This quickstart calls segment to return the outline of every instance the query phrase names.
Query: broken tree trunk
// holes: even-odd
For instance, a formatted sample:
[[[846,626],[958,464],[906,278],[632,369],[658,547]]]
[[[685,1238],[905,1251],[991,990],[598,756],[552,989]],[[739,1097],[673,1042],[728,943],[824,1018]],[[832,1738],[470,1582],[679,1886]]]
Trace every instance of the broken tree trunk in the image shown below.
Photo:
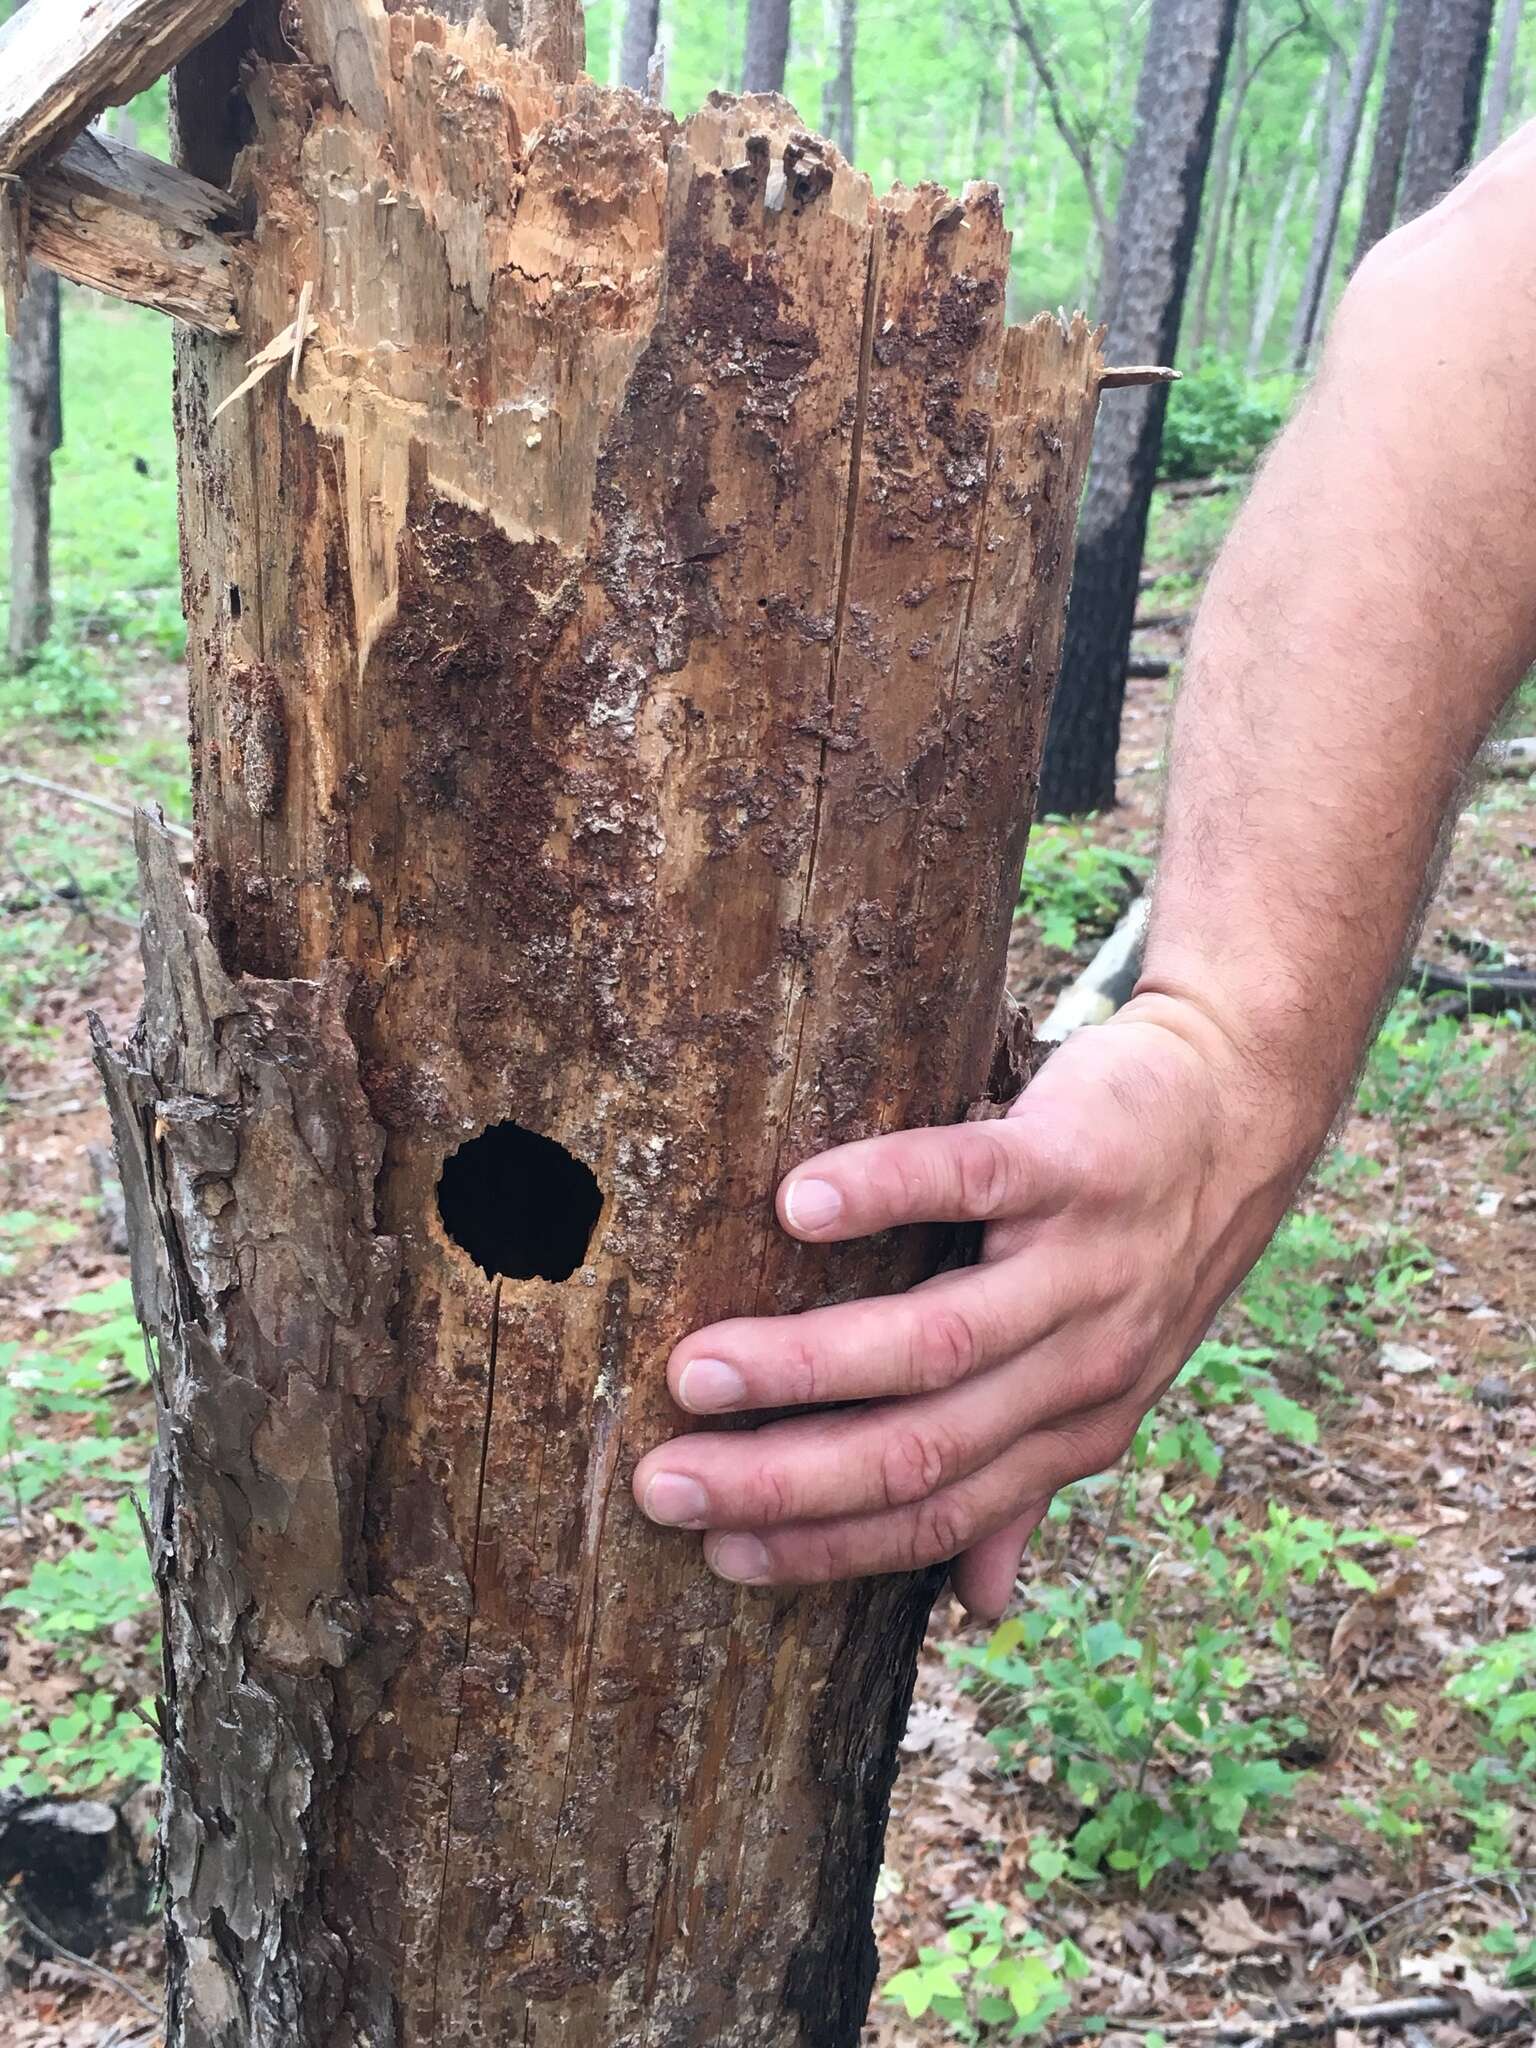
[[[9,654],[14,663],[26,662],[48,640],[53,614],[51,576],[52,460],[61,438],[60,341],[60,298],[57,278],[43,269],[32,269],[8,352],[8,448],[10,525]]]
[[[507,2039],[569,2048],[844,2048],[855,2041],[873,1978],[870,1898],[932,1576],[762,1597],[712,1581],[695,1541],[646,1526],[627,1492],[637,1456],[679,1427],[662,1371],[671,1344],[704,1321],[907,1286],[952,1252],[940,1231],[823,1249],[786,1240],[771,1211],[780,1172],[830,1142],[964,1115],[988,1090],[1007,936],[1061,629],[1071,537],[1100,374],[1097,338],[1081,323],[1004,327],[1008,243],[991,190],[901,192],[883,201],[777,99],[713,100],[689,122],[577,78],[575,7],[528,4],[521,30],[357,0],[253,5],[181,70],[177,98],[186,168],[233,193],[254,231],[236,280],[243,342],[182,335],[178,377],[201,919],[188,910],[168,843],[145,825],[147,1007],[126,1049],[102,1046],[163,1412],[152,1530],[165,1614],[170,2041],[205,2048],[405,2048]]]

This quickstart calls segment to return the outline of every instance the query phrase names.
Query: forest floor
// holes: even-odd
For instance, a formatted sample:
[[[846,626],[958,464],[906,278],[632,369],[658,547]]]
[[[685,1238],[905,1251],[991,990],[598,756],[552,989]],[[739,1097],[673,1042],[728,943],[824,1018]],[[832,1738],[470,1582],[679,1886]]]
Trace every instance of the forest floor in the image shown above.
[[[1416,2000],[1418,2044],[1470,2040],[1479,2026],[1536,2039],[1524,2002],[1536,1959],[1536,1468],[1536,1034],[1496,1019],[1460,1023],[1404,998],[1377,1042],[1354,1114],[1279,1239],[1121,1471],[1073,1490],[1032,1547],[1013,1617],[989,1637],[941,1607],[923,1664],[877,1908],[884,1982],[866,2038],[881,2048],[1016,2036],[1270,2040],[1279,2023]],[[104,1158],[108,1131],[88,1053],[87,1011],[121,1034],[138,1005],[132,862],[123,807],[150,797],[186,818],[182,685],[162,625],[169,556],[102,564],[102,536],[165,515],[167,449],[113,435],[110,403],[75,458],[94,477],[91,506],[64,491],[64,542],[90,522],[96,553],[65,561],[77,582],[150,594],[126,615],[106,604],[32,678],[0,687],[0,1660],[0,1789],[110,1796],[147,1837],[158,1742],[139,1712],[155,1695],[154,1619],[134,1506],[154,1424]],[[1170,682],[1132,686],[1118,811],[1079,827],[1038,828],[1015,949],[1014,981],[1038,1013],[1090,955],[1151,862]],[[1468,807],[1422,948],[1452,965],[1536,945],[1536,782],[1487,781]],[[14,1967],[0,1967],[0,2045],[117,2048],[154,2038],[155,1953],[145,1939],[103,1957],[127,1989],[64,1957],[22,1968],[26,1933],[0,1891]],[[1148,612],[1187,612],[1232,502],[1197,498],[1160,510]],[[1139,643],[1177,665],[1183,634],[1174,627]],[[1365,2021],[1330,2028],[1342,2046],[1381,2038]],[[110,479],[152,492],[153,504],[117,504]]]

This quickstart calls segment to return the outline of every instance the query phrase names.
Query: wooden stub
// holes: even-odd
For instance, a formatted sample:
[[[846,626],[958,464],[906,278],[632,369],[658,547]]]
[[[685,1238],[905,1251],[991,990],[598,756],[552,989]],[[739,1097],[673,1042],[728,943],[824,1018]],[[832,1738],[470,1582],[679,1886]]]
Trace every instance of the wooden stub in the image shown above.
[[[26,177],[28,245],[32,258],[77,283],[161,311],[211,334],[231,335],[238,330],[234,272],[239,251],[217,228],[228,212],[228,196],[215,187],[107,137],[88,133]]]
[[[1004,328],[1007,243],[991,193],[875,195],[780,99],[713,99],[690,121],[545,68],[503,24],[355,0],[296,0],[255,62],[221,46],[179,79],[179,100],[250,124],[236,196],[257,227],[239,284],[242,343],[183,338],[178,374],[203,930],[151,832],[147,1018],[125,1054],[104,1053],[167,1409],[154,1516],[168,1655],[171,2040],[229,2048],[518,2040],[535,2048],[849,2048],[874,1972],[868,1908],[931,1575],[768,1598],[711,1579],[694,1540],[645,1526],[627,1493],[636,1457],[679,1426],[662,1374],[670,1344],[708,1319],[907,1286],[947,1256],[944,1232],[824,1250],[789,1243],[771,1214],[778,1173],[825,1143],[965,1114],[984,1092],[1099,372],[1098,340],[1081,322]],[[564,1168],[502,1136],[526,1178],[484,1188],[449,1237],[438,1185],[459,1147],[507,1121],[565,1149]],[[566,1233],[577,1238],[569,1278],[515,1278]],[[191,171],[222,179],[233,152],[207,129]],[[261,348],[275,366],[215,421]],[[585,1252],[580,1170],[601,1208]]]
[[[105,108],[123,103],[154,82],[234,13],[239,0],[29,0],[0,27],[0,172],[16,171],[45,149],[78,136]]]

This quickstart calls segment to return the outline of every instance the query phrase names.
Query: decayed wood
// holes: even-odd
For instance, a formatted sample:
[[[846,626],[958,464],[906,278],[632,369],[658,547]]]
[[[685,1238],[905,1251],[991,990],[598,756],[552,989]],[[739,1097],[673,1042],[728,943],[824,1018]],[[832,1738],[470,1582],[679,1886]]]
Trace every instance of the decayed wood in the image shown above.
[[[491,31],[368,0],[289,0],[281,31],[220,38],[176,87],[190,170],[236,190],[256,230],[238,285],[243,342],[181,337],[178,380],[202,925],[182,905],[168,849],[150,832],[146,1022],[124,1055],[103,1048],[166,1406],[153,1521],[166,1615],[171,2041],[228,2048],[404,2048],[512,2038],[536,2048],[844,2048],[855,2041],[874,1971],[869,1915],[887,1798],[933,1576],[761,1598],[712,1581],[692,1540],[647,1527],[627,1493],[637,1456],[678,1427],[662,1371],[670,1344],[706,1320],[908,1285],[950,1253],[942,1231],[828,1249],[791,1244],[771,1214],[779,1172],[829,1141],[963,1115],[987,1089],[1009,923],[1060,634],[1070,538],[1102,363],[1083,323],[1004,327],[1008,247],[994,193],[901,192],[884,202],[777,99],[713,100],[688,123],[578,79],[560,16],[541,23],[542,61]],[[444,1229],[437,1188],[457,1147],[506,1119],[556,1141],[595,1175],[602,1211],[569,1279],[490,1278]],[[256,349],[305,344],[222,413]],[[516,1240],[517,1215],[485,1204],[475,1227]],[[540,1229],[559,1222],[559,1189],[532,1182]]]
[[[48,147],[78,136],[104,108],[122,103],[154,82],[234,13],[238,0],[28,0],[0,29],[0,172],[15,172]]]
[[[33,270],[7,355],[8,417],[8,490],[10,529],[8,653],[14,662],[23,662],[36,653],[49,636],[53,614],[51,579],[52,458],[60,442],[61,419],[60,370],[60,308],[57,281],[42,271]]]
[[[25,178],[27,241],[32,258],[75,282],[156,309],[212,334],[237,332],[235,281],[238,250],[218,229],[230,213],[227,193],[109,137],[88,133]]]

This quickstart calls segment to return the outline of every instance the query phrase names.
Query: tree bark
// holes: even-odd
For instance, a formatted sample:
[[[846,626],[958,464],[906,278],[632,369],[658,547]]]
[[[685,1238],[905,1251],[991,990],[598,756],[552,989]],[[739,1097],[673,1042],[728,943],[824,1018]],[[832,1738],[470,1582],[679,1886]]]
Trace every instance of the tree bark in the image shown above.
[[[622,33],[619,78],[622,85],[642,94],[647,91],[651,61],[658,42],[660,0],[627,0]]]
[[[1210,200],[1204,214],[1206,224],[1189,328],[1190,352],[1197,357],[1207,343],[1212,289],[1217,274],[1227,223],[1227,196],[1231,182],[1236,144],[1245,100],[1253,75],[1247,62],[1249,14],[1247,0],[1238,0],[1234,24],[1234,81],[1225,94],[1210,175]]]
[[[1305,369],[1317,338],[1333,260],[1344,199],[1355,160],[1367,100],[1377,64],[1386,18],[1388,0],[1369,0],[1351,70],[1347,98],[1342,119],[1330,140],[1329,159],[1323,174],[1305,274],[1291,336],[1292,363],[1297,372]]]
[[[1396,9],[1359,226],[1350,269],[1356,268],[1370,249],[1390,231],[1395,217],[1403,158],[1408,136],[1429,0],[1396,0]]]
[[[742,90],[747,93],[782,93],[784,86],[790,35],[790,0],[748,0]]]
[[[1281,296],[1287,251],[1287,230],[1299,191],[1312,138],[1323,111],[1327,89],[1326,77],[1320,80],[1291,154],[1285,182],[1271,218],[1264,268],[1253,304],[1245,369],[1251,379],[1259,374],[1268,337]]]
[[[1493,0],[1429,0],[1397,203],[1398,221],[1416,218],[1447,193],[1473,157],[1491,27]]]
[[[1500,12],[1496,49],[1483,109],[1478,144],[1478,155],[1484,155],[1497,147],[1503,138],[1508,118],[1523,15],[1523,0],[1504,0]]]
[[[32,266],[8,354],[9,419],[10,579],[9,655],[14,663],[25,663],[48,639],[53,617],[50,559],[53,455],[62,440],[59,280],[49,271]]]
[[[836,0],[836,68],[825,89],[823,105],[823,126],[849,163],[854,160],[856,134],[855,89],[855,69],[858,17],[858,0]]]
[[[933,1575],[763,1598],[712,1581],[693,1541],[645,1525],[627,1491],[637,1456],[678,1427],[661,1368],[671,1343],[706,1320],[907,1286],[956,1252],[947,1232],[917,1231],[830,1250],[792,1245],[771,1215],[779,1172],[830,1141],[963,1115],[984,1093],[1101,360],[1083,322],[1004,329],[1008,244],[992,194],[899,193],[884,201],[775,103],[714,98],[687,125],[578,79],[564,14],[505,33],[359,0],[260,5],[183,69],[176,96],[187,168],[235,190],[254,223],[239,346],[183,333],[177,358],[201,918],[189,911],[165,843],[145,827],[147,1009],[126,1049],[102,1048],[163,1412],[152,1522],[165,1621],[172,2048],[414,2048],[513,2038],[536,2048],[853,2048],[873,1977],[870,1913],[885,1811]],[[269,336],[284,359],[220,414]]]
[[[1116,227],[1118,289],[1109,321],[1110,360],[1167,364],[1176,352],[1218,106],[1233,33],[1236,0],[1154,0],[1138,89],[1135,133],[1124,176]],[[1040,806],[1051,814],[1077,815],[1112,805],[1125,676],[1144,544],[1167,398],[1166,385],[1131,391],[1110,404],[1096,440],[1080,527],[1060,687],[1055,697],[1042,775]]]

